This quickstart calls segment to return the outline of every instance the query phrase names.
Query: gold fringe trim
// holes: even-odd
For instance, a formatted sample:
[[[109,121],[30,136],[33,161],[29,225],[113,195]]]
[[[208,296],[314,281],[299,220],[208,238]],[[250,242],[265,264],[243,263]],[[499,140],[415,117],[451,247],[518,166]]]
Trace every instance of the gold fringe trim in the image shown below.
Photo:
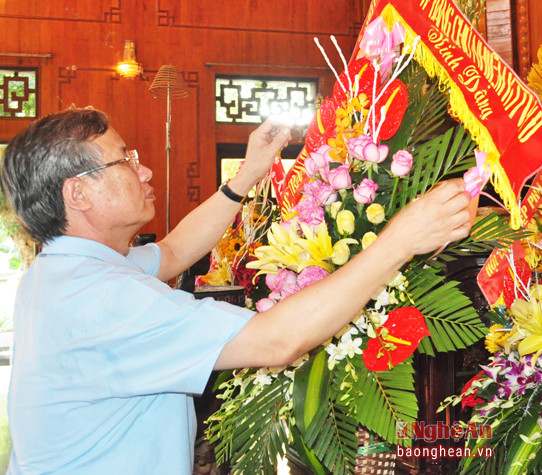
[[[425,70],[430,77],[437,77],[440,90],[448,92],[450,98],[449,111],[452,117],[461,122],[477,144],[480,150],[488,154],[486,161],[489,165],[491,173],[491,181],[496,191],[502,198],[505,206],[510,212],[512,229],[517,229],[521,227],[520,204],[510,184],[508,177],[499,162],[500,154],[496,147],[488,130],[470,110],[461,90],[451,78],[445,68],[438,62],[433,54],[421,39],[417,45],[414,58]],[[414,39],[418,36],[410,27],[393,6],[388,4],[383,10],[381,16],[389,26],[397,22],[405,28],[405,45],[412,47]]]

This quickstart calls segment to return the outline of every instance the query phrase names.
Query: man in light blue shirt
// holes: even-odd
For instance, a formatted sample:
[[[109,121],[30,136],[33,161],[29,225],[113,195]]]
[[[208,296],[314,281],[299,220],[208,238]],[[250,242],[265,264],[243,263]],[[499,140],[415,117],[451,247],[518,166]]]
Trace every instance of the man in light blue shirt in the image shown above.
[[[44,248],[20,284],[15,307],[15,342],[8,412],[13,445],[9,474],[192,474],[195,417],[192,396],[202,392],[212,369],[286,365],[336,333],[353,318],[391,274],[414,254],[429,252],[445,243],[467,236],[469,230],[468,195],[458,182],[449,182],[412,204],[394,218],[372,245],[336,272],[258,314],[210,299],[201,301],[164,283],[192,265],[213,248],[240,209],[243,197],[265,174],[290,137],[289,129],[265,122],[250,136],[245,163],[236,177],[184,218],[161,242],[140,248],[129,248],[131,237],[154,217],[154,192],[149,183],[153,174],[126,145],[102,112],[89,109],[71,109],[39,119],[11,141],[5,152],[1,180],[4,194],[28,231]]]
[[[201,394],[223,345],[241,329],[252,312],[209,299],[198,301],[185,292],[174,292],[156,278],[160,261],[160,248],[154,244],[132,249],[126,257],[95,241],[68,236],[60,236],[44,246],[35,263],[23,278],[17,300],[16,343],[10,413],[14,446],[11,469],[13,473],[119,473],[180,473],[189,473],[191,469],[193,439],[195,428],[191,394]],[[33,460],[19,459],[19,450],[22,455],[33,453]],[[204,331],[209,345],[198,344]]]

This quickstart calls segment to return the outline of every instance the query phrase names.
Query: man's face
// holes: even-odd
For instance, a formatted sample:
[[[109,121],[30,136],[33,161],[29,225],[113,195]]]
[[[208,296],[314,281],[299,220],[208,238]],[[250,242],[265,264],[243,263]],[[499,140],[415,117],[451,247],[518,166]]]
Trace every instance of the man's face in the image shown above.
[[[155,214],[154,202],[155,198],[153,189],[148,183],[152,176],[152,171],[141,163],[137,171],[128,162],[109,167],[100,171],[97,179],[83,177],[90,181],[94,210],[104,232],[125,230],[134,234],[142,226],[152,220]],[[120,160],[126,156],[126,145],[120,136],[113,128],[109,128],[107,132],[93,141],[102,151],[102,160],[104,164]]]

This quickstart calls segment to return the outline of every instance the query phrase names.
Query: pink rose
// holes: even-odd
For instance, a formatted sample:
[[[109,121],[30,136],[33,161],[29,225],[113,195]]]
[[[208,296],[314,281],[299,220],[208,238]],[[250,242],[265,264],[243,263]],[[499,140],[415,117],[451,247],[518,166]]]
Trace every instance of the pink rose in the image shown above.
[[[297,283],[300,289],[301,289],[309,285],[326,277],[329,273],[321,267],[317,266],[310,266],[302,270],[297,279]]]
[[[363,134],[358,137],[353,137],[349,139],[346,144],[349,152],[352,157],[360,160],[364,160],[363,153],[365,146],[373,142],[371,138],[367,135]]]
[[[256,308],[258,312],[264,312],[268,310],[273,307],[276,303],[275,301],[269,298],[263,298],[256,303]]]
[[[304,161],[304,166],[308,177],[311,178],[315,177],[319,172],[319,170],[314,160],[309,156]]]
[[[327,164],[333,160],[330,154],[332,147],[326,144],[319,146],[317,151],[310,154],[311,157],[314,161],[318,168],[324,168]]]
[[[372,202],[376,196],[376,192],[378,189],[378,185],[374,181],[370,179],[364,178],[357,189],[354,190],[354,198],[358,203],[363,204],[368,204]]]
[[[267,274],[265,280],[268,287],[269,287],[273,294],[280,293],[283,299],[299,290],[297,283],[297,275],[295,272],[285,269],[280,269],[277,274]],[[274,295],[275,298],[279,296]]]
[[[325,183],[320,180],[315,180],[305,184],[304,189],[304,194],[309,197],[312,197],[316,202],[324,205],[328,205],[334,202],[338,199],[337,194],[331,185]]]
[[[336,190],[344,189],[350,187],[352,183],[349,171],[349,164],[342,164],[336,168],[329,170],[327,180],[332,187]]]
[[[373,143],[369,143],[364,147],[363,152],[363,160],[373,163],[380,163],[384,161],[387,157],[389,152],[389,147],[386,145],[381,145],[377,146],[377,145]]]
[[[413,163],[413,157],[408,151],[404,150],[400,150],[393,155],[391,166],[391,172],[396,176],[403,176],[407,175],[410,171],[412,167]]]
[[[313,197],[308,197],[303,199],[295,206],[295,210],[296,210],[299,216],[300,221],[312,227],[317,227],[324,220],[325,214],[324,210],[319,203],[315,201]]]

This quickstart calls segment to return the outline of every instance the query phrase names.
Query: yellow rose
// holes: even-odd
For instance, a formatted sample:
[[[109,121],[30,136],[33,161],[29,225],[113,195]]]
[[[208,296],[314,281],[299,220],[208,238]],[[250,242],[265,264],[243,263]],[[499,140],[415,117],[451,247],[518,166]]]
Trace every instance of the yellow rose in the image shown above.
[[[366,249],[368,247],[376,240],[377,236],[374,232],[371,231],[366,233],[363,235],[361,243],[362,245],[362,249]]]
[[[343,265],[349,260],[350,254],[349,245],[344,242],[338,242],[333,246],[333,250],[331,258],[333,264],[338,265]]]
[[[331,216],[331,217],[335,219],[342,205],[342,202],[340,201],[335,201],[330,205],[329,212]]]
[[[347,210],[342,210],[337,213],[336,219],[337,227],[339,234],[344,235],[349,235],[353,233],[355,229],[355,219],[354,215],[351,211]]]
[[[375,224],[379,224],[383,222],[385,218],[385,211],[383,206],[377,203],[373,203],[367,207],[366,212],[367,218],[371,223]]]

